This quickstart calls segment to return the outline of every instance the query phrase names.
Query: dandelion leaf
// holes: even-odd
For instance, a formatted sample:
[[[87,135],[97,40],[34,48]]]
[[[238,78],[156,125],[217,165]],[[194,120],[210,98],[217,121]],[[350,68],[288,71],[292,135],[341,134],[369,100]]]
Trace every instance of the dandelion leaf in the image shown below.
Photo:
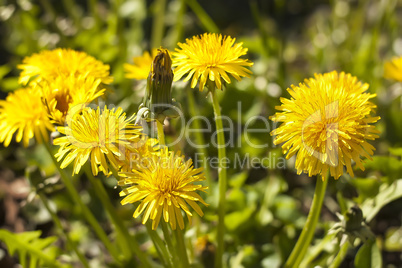
[[[57,240],[57,237],[40,238],[41,231],[34,231],[19,233],[13,233],[3,229],[4,230],[0,230],[0,241],[5,243],[9,251],[10,255],[18,255],[22,267],[32,268],[39,267],[64,267],[61,263],[56,260],[59,255],[60,249],[52,244]]]

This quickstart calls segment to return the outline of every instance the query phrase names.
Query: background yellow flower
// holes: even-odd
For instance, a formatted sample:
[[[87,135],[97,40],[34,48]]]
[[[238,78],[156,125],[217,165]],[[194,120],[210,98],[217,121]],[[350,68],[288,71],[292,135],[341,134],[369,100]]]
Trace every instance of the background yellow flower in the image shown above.
[[[53,126],[48,117],[47,112],[42,102],[39,92],[30,88],[16,90],[16,91],[9,94],[5,100],[0,100],[0,141],[7,147],[10,143],[14,133],[17,132],[15,139],[18,143],[22,141],[24,146],[27,147],[31,138],[35,137],[40,143],[43,136],[47,141],[48,137],[48,131],[53,131]]]
[[[395,57],[390,61],[386,62],[384,66],[384,77],[388,79],[391,79],[402,82],[402,57]]]
[[[149,74],[152,62],[155,57],[158,53],[158,50],[155,48],[153,48],[151,54],[147,51],[144,52],[142,56],[133,57],[133,64],[124,63],[125,76],[126,78],[133,79],[142,80],[147,79]]]
[[[275,136],[274,144],[283,143],[282,147],[287,159],[296,154],[296,167],[298,174],[305,172],[311,176],[317,174],[325,174],[329,169],[331,175],[337,180],[343,173],[344,165],[351,176],[355,176],[351,166],[353,160],[360,169],[364,170],[362,163],[361,156],[369,158],[375,148],[366,141],[373,140],[379,136],[375,133],[379,133],[371,123],[378,121],[380,117],[372,117],[371,113],[376,106],[368,100],[376,94],[365,93],[370,85],[358,82],[357,78],[343,72],[339,74],[334,71],[326,74],[316,74],[314,78],[307,79],[298,86],[292,86],[288,91],[292,99],[281,98],[282,105],[275,108],[280,111],[270,119],[277,122],[283,122],[280,127],[270,133]]]
[[[45,50],[39,53],[36,53],[23,59],[23,64],[18,65],[18,68],[22,70],[19,79],[20,84],[25,85],[31,82],[39,82],[43,80],[52,81],[59,77],[79,76],[92,77],[96,79],[101,79],[102,83],[107,84],[112,82],[113,78],[109,76],[109,65],[104,64],[88,54],[70,49],[59,48],[54,50]]]
[[[186,43],[178,43],[179,49],[176,47],[176,52],[172,53],[173,57],[173,66],[176,67],[174,71],[174,81],[181,79],[184,75],[188,75],[183,81],[189,81],[192,76],[191,86],[193,89],[196,85],[199,78],[200,80],[199,90],[202,91],[208,79],[214,83],[218,89],[222,88],[222,82],[221,77],[227,84],[231,83],[228,73],[236,79],[240,81],[242,77],[250,77],[251,71],[245,67],[254,65],[250,60],[239,58],[246,54],[248,49],[242,47],[242,43],[235,44],[236,39],[229,36],[222,37],[222,34],[209,33],[205,33],[200,36],[195,36],[191,39],[186,39]]]
[[[142,223],[145,224],[149,218],[153,220],[152,229],[156,229],[162,216],[165,221],[170,223],[172,229],[176,229],[177,224],[181,229],[185,228],[181,210],[185,212],[190,222],[192,214],[189,209],[188,205],[192,208],[202,217],[203,213],[197,202],[207,205],[200,195],[195,191],[205,191],[207,187],[193,183],[205,180],[202,169],[194,169],[192,165],[192,160],[185,161],[183,156],[179,153],[169,152],[166,148],[161,150],[160,155],[151,155],[147,164],[139,169],[135,169],[130,173],[120,173],[122,178],[119,182],[119,186],[127,186],[127,188],[120,192],[120,196],[127,196],[121,201],[122,205],[142,201],[132,216],[136,218],[144,212]]]

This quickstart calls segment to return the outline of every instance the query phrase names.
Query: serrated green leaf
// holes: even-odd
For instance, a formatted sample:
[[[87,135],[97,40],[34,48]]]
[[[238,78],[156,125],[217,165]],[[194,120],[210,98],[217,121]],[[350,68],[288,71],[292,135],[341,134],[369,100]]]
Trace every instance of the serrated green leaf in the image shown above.
[[[18,254],[19,256],[22,267],[28,267],[32,268],[37,267],[42,267],[46,264],[46,267],[63,267],[57,260],[59,249],[55,246],[51,246],[57,239],[57,237],[40,238],[41,231],[35,231],[19,233],[13,233],[6,230],[0,230],[0,241],[2,241],[6,244],[11,255]]]
[[[387,204],[397,199],[402,198],[402,180],[400,179],[388,186],[384,184],[380,187],[379,194],[373,198],[367,199],[362,203],[362,207],[363,215],[366,215],[366,222],[370,222],[380,210],[383,207]]]

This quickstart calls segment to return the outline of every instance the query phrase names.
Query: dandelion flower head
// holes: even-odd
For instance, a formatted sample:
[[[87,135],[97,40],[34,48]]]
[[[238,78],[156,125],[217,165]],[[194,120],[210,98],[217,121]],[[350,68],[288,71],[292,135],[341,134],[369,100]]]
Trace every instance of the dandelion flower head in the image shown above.
[[[36,53],[28,57],[24,58],[23,63],[17,67],[22,70],[19,79],[19,84],[26,85],[29,83],[38,83],[43,80],[52,81],[59,77],[67,78],[71,75],[78,76],[92,77],[96,79],[101,79],[102,83],[109,84],[114,80],[109,74],[109,65],[104,64],[88,54],[70,49],[58,48],[50,51],[46,50],[39,53]]]
[[[173,54],[173,66],[176,67],[174,71],[174,81],[181,79],[184,75],[188,76],[183,80],[188,82],[192,77],[191,86],[193,89],[196,85],[199,78],[200,81],[199,88],[202,91],[208,79],[213,82],[218,89],[222,89],[222,85],[223,81],[230,84],[231,80],[229,74],[239,81],[241,80],[241,77],[250,77],[251,71],[247,67],[254,65],[250,60],[239,58],[248,52],[248,48],[243,48],[242,43],[235,43],[236,39],[229,36],[222,36],[221,34],[209,33],[205,33],[200,36],[195,36],[191,39],[186,39],[186,43],[178,43],[179,48]]]
[[[143,213],[142,223],[145,224],[149,218],[152,220],[152,229],[156,229],[161,219],[171,224],[172,229],[176,229],[177,224],[181,230],[184,228],[184,222],[181,210],[185,212],[190,223],[192,214],[189,208],[189,206],[202,217],[203,213],[197,202],[207,205],[200,195],[195,191],[205,191],[207,187],[194,183],[205,180],[202,170],[193,168],[192,159],[185,161],[183,156],[178,153],[170,152],[164,147],[159,155],[154,155],[150,156],[148,166],[142,168],[129,173],[119,173],[122,177],[118,185],[127,187],[120,192],[120,196],[126,196],[121,202],[122,206],[129,203],[141,202],[132,216],[136,218]]]
[[[68,114],[75,114],[74,110],[80,111],[86,105],[104,94],[105,89],[100,89],[101,80],[90,77],[86,78],[82,76],[76,77],[70,76],[66,78],[60,76],[51,82],[44,81],[36,86],[41,89],[44,103],[48,110],[49,115],[52,120],[52,122],[63,126]]]
[[[48,117],[47,112],[43,104],[39,93],[31,88],[27,88],[23,89],[19,89],[9,94],[5,100],[0,100],[0,140],[6,148],[10,143],[15,132],[16,132],[15,140],[18,142],[22,142],[26,148],[29,144],[29,140],[34,137],[40,142],[42,141],[42,136],[46,141],[48,138],[48,131],[53,131],[54,129]]]
[[[307,79],[297,86],[292,85],[288,91],[291,96],[291,99],[281,98],[282,105],[275,108],[279,111],[271,119],[282,124],[270,134],[275,136],[274,144],[279,144],[283,143],[282,147],[287,159],[297,154],[295,166],[298,174],[305,172],[310,176],[320,174],[324,177],[329,169],[331,176],[337,179],[343,174],[343,167],[346,166],[347,172],[353,177],[352,159],[360,169],[364,170],[361,157],[370,158],[375,148],[367,142],[378,137],[378,132],[372,124],[378,121],[380,117],[371,115],[376,106],[369,100],[377,95],[366,92],[369,86],[360,82],[352,75],[334,71],[326,74],[316,74],[314,78]]]
[[[54,144],[61,146],[55,156],[59,161],[64,158],[60,166],[64,168],[74,161],[73,174],[78,174],[82,166],[90,159],[92,172],[96,176],[100,171],[109,176],[109,163],[116,171],[119,167],[119,158],[125,155],[125,150],[130,150],[134,144],[140,140],[142,135],[142,128],[133,124],[134,116],[128,118],[121,108],[114,108],[110,110],[106,107],[102,110],[98,107],[96,110],[89,107],[84,108],[81,113],[71,117],[71,120],[66,120],[66,126],[56,128],[59,132],[65,135],[54,140]]]

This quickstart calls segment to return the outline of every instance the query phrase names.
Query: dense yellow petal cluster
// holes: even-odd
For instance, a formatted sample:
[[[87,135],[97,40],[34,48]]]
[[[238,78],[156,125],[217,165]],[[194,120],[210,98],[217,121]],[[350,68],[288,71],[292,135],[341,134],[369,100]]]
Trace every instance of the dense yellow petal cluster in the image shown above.
[[[159,140],[157,139],[147,137],[143,136],[146,138],[135,144],[133,144],[131,149],[125,151],[126,155],[120,165],[122,172],[130,172],[134,169],[140,169],[142,166],[146,166],[148,159],[154,155],[159,155],[160,151]]]
[[[90,77],[86,78],[82,76],[76,77],[70,76],[66,78],[62,77],[57,78],[51,82],[44,81],[36,86],[41,89],[44,103],[48,110],[49,116],[52,120],[52,122],[63,126],[68,113],[73,114],[82,110],[86,105],[104,94],[105,89],[100,89],[101,80]]]
[[[125,76],[126,78],[133,79],[142,80],[147,79],[149,74],[151,65],[153,60],[156,56],[158,54],[158,50],[157,49],[153,49],[152,51],[152,55],[147,51],[144,52],[142,56],[134,57],[133,58],[133,64],[124,63]]]
[[[392,59],[392,60],[385,63],[384,68],[384,77],[388,79],[391,79],[402,82],[402,56],[400,57],[396,57]]]
[[[25,85],[34,82],[40,82],[44,80],[52,81],[59,77],[79,76],[90,77],[101,80],[103,84],[108,84],[112,82],[113,78],[109,76],[109,65],[104,64],[88,54],[70,49],[59,48],[49,51],[48,49],[25,58],[22,64],[17,67],[23,71],[20,73],[19,83]]]
[[[134,213],[133,217],[137,218],[140,214],[144,213],[142,220],[143,225],[149,219],[153,220],[152,229],[156,229],[162,216],[165,222],[169,222],[173,230],[178,225],[180,229],[184,229],[184,222],[181,210],[183,210],[191,222],[192,213],[190,211],[189,206],[193,209],[202,217],[203,213],[197,202],[207,205],[200,195],[195,191],[205,191],[207,187],[193,183],[205,180],[202,170],[193,168],[192,159],[185,161],[183,156],[178,153],[170,152],[165,148],[157,155],[150,155],[142,167],[138,169],[134,169],[128,173],[120,173],[122,178],[118,184],[126,188],[119,194],[126,197],[120,202],[124,205],[130,203],[141,202]]]
[[[366,141],[378,138],[378,132],[372,124],[379,120],[378,116],[371,116],[372,111],[377,106],[369,101],[375,94],[365,93],[370,85],[361,83],[352,75],[334,71],[326,74],[316,74],[314,78],[307,79],[297,86],[292,85],[288,91],[292,99],[281,98],[282,105],[275,108],[281,112],[277,112],[271,119],[277,122],[284,122],[270,134],[275,136],[274,144],[283,143],[282,147],[287,159],[296,154],[296,167],[298,174],[305,172],[310,176],[318,174],[325,175],[328,169],[332,177],[338,179],[343,173],[343,167],[346,166],[348,173],[353,177],[352,159],[360,169],[364,170],[362,163],[361,156],[371,159],[370,155],[372,155],[375,148]]]
[[[60,168],[66,168],[70,163],[74,161],[73,174],[78,174],[82,166],[83,166],[89,158],[91,162],[92,172],[96,176],[100,171],[109,176],[109,164],[116,170],[118,170],[120,157],[124,158],[126,153],[125,150],[134,150],[136,142],[139,142],[142,136],[142,128],[133,124],[134,116],[128,118],[121,108],[113,109],[110,110],[106,107],[101,111],[99,107],[95,110],[87,107],[81,113],[66,121],[66,127],[58,127],[58,131],[65,135],[54,140],[54,144],[60,146],[59,150],[55,156],[59,161],[64,158]]]
[[[250,77],[251,71],[247,67],[254,65],[250,60],[239,58],[246,54],[248,49],[242,47],[242,43],[235,43],[235,39],[228,36],[222,37],[222,34],[206,33],[200,36],[195,36],[191,39],[186,39],[186,43],[178,43],[180,49],[176,49],[176,52],[172,53],[173,57],[173,66],[176,67],[174,71],[174,81],[181,79],[184,75],[188,75],[183,81],[189,81],[192,77],[191,86],[193,89],[196,85],[199,78],[200,80],[199,90],[202,91],[208,79],[213,82],[218,89],[221,89],[223,81],[229,84],[231,81],[228,74],[240,81],[242,77]]]
[[[27,147],[31,138],[35,136],[39,143],[42,139],[42,137],[47,140],[48,136],[47,132],[54,129],[48,117],[47,112],[42,102],[39,92],[30,88],[16,90],[9,94],[5,100],[0,100],[0,141],[7,147],[10,143],[15,132],[17,132],[15,140],[18,142],[22,141],[24,146]]]
[[[6,100],[1,102],[0,115],[1,137],[0,142],[4,142],[4,146],[8,146],[14,133],[18,130],[16,138],[17,142],[23,141],[25,147],[29,144],[29,139],[35,137],[39,142],[44,136],[47,140],[48,135],[47,130],[54,130],[52,124],[64,125],[67,115],[78,113],[89,103],[105,93],[105,89],[102,88],[101,83],[109,83],[113,80],[109,75],[109,66],[102,63],[82,52],[78,52],[70,49],[56,49],[51,51],[44,51],[25,58],[19,67],[22,71],[19,78],[19,84],[28,85],[26,89],[21,89],[9,94]]]

